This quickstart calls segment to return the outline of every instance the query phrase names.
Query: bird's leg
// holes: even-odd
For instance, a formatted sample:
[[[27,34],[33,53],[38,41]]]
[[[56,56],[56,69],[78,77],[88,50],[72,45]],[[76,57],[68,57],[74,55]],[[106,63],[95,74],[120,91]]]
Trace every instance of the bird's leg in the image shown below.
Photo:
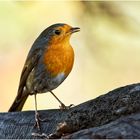
[[[40,123],[40,122],[44,122],[49,120],[47,118],[43,119],[41,119],[37,109],[37,102],[36,95],[37,97],[36,93],[34,97],[35,97],[35,123],[34,127],[37,127],[39,131],[41,130]]]
[[[38,130],[41,131],[40,122],[39,114],[37,110],[37,104],[36,93],[34,97],[35,97],[35,123],[34,127],[37,127]]]
[[[34,127],[38,127],[37,128],[39,132],[40,133],[36,132],[38,133],[32,133],[32,136],[43,138],[47,138],[49,137],[45,134],[41,132],[41,127],[40,122],[42,122],[47,120],[49,119],[41,119],[37,110],[37,104],[36,93],[34,97],[35,97],[35,123]]]
[[[65,109],[69,109],[73,106],[75,105],[71,104],[69,106],[65,106],[65,104],[61,102],[55,94],[50,90],[49,92],[52,94],[61,105],[60,106],[59,105],[60,109],[65,110]]]

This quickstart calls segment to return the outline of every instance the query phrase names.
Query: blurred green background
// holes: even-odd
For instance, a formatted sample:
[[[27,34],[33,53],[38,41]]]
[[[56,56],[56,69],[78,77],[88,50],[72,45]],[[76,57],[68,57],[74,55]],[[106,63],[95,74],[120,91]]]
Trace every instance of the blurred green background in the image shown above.
[[[59,98],[67,105],[72,103],[76,105],[90,99],[92,99],[115,88],[140,81],[139,70],[140,72],[140,2],[102,2],[70,1],[29,1],[31,2],[23,1],[0,1],[0,92],[0,111],[2,112],[7,111],[16,96],[20,75],[27,55],[30,48],[34,41],[40,33],[43,30],[50,25],[56,23],[66,23],[73,26],[79,26],[82,30],[78,33],[73,35],[71,39],[71,43],[75,51],[75,63],[72,71],[68,78],[56,89],[54,91]],[[59,104],[50,93],[37,95],[38,101],[38,109],[58,108]],[[25,105],[24,110],[34,110],[34,97],[30,96]]]

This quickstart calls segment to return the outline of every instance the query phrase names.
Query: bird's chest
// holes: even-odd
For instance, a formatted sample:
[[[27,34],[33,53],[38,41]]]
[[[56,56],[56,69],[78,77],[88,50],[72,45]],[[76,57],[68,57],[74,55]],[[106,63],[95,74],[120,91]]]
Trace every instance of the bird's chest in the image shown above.
[[[72,47],[70,45],[66,46],[60,46],[58,45],[57,47],[51,46],[48,48],[47,49],[44,55],[44,61],[45,67],[48,72],[51,76],[56,77],[60,74],[61,76],[62,72],[66,77],[69,74],[72,68],[74,60],[74,53]]]

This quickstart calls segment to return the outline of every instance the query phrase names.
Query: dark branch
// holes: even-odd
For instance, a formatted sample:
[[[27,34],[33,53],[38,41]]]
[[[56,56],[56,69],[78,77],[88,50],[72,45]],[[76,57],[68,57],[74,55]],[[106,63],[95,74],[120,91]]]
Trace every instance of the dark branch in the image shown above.
[[[140,138],[140,83],[131,85],[119,88],[112,91],[95,99],[86,102],[72,108],[70,110],[62,111],[58,109],[50,110],[44,110],[40,111],[41,118],[47,118],[46,122],[41,123],[42,128],[42,132],[45,133],[45,137],[51,133],[50,138],[90,138]],[[22,138],[26,139],[33,138],[32,133],[36,131],[33,127],[35,121],[34,116],[34,111],[26,111],[24,112],[2,113],[0,115],[0,138],[17,138],[22,139]]]

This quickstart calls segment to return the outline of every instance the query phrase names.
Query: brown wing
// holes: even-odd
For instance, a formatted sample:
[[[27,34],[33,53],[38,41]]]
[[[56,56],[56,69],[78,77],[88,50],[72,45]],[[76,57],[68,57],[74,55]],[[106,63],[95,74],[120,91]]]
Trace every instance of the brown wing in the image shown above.
[[[23,95],[24,97],[23,92],[25,87],[26,89],[26,82],[29,75],[32,70],[37,64],[40,57],[40,51],[42,50],[39,49],[34,50],[33,52],[29,53],[28,57],[27,58],[21,74],[19,85],[17,96],[17,100],[21,98]]]
[[[32,70],[37,64],[40,57],[40,50],[36,51],[33,51],[31,50],[28,56],[23,69],[21,75],[19,86],[18,91],[18,93],[13,103],[9,109],[9,112],[17,111],[21,111],[27,98],[28,98],[29,93],[28,92],[26,89],[26,82],[28,77]]]

